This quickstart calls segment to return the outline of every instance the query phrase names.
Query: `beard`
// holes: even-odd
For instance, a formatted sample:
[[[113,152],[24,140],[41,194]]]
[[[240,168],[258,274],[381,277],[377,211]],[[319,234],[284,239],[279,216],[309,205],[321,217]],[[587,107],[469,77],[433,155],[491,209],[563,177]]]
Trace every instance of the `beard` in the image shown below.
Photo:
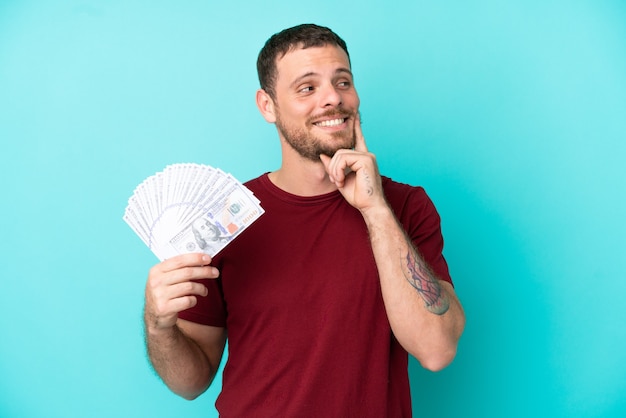
[[[353,149],[356,142],[354,127],[348,130],[326,134],[329,138],[321,138],[316,136],[304,128],[291,127],[284,123],[281,119],[279,114],[277,114],[275,124],[278,130],[282,136],[287,142],[298,154],[304,158],[312,161],[319,162],[321,153],[331,157],[340,149]],[[354,114],[342,109],[329,111],[321,115],[316,115],[315,118],[326,117],[347,118]],[[306,126],[312,126],[312,119],[307,121]]]

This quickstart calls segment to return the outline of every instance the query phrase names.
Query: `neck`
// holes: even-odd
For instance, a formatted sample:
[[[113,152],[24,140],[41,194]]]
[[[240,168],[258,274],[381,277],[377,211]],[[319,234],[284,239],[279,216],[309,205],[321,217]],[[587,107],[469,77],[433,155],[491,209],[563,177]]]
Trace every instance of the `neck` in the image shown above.
[[[315,196],[328,193],[337,190],[336,186],[331,182],[321,161],[317,162],[306,159],[299,155],[287,154],[283,153],[283,158],[281,168],[269,174],[269,178],[274,185],[289,193],[300,196]]]

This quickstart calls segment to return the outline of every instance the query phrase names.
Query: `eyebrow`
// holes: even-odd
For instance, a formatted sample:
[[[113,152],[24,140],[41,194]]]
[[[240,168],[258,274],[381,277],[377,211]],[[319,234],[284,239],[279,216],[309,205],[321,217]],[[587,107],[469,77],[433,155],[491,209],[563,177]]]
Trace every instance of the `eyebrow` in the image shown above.
[[[305,79],[312,76],[318,76],[318,73],[312,72],[308,72],[296,78],[290,85],[291,87],[295,87],[296,86]],[[343,67],[336,69],[334,74],[337,75],[341,74],[346,73],[351,77],[353,77],[351,70],[348,68]]]

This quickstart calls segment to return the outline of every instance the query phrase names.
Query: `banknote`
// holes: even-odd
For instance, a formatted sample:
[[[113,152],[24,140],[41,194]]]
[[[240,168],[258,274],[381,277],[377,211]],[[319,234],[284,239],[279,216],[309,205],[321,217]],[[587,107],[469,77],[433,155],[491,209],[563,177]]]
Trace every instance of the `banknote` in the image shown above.
[[[205,212],[195,219],[186,227],[170,240],[171,247],[177,254],[188,252],[203,252],[214,256],[261,215],[260,208],[238,184],[234,184],[223,191],[220,195],[211,205],[207,207]]]
[[[230,174],[208,165],[192,163],[179,163],[166,166],[163,170],[147,178],[135,188],[129,200],[122,218],[160,260],[164,260],[178,254],[193,252],[203,252],[213,256],[226,246],[264,213],[259,201],[249,189]]]

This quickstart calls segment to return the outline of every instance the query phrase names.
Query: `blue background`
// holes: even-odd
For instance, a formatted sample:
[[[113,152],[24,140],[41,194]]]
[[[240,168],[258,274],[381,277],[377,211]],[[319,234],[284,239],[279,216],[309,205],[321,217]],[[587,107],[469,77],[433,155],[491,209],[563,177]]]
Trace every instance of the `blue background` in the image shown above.
[[[435,375],[410,362],[415,416],[472,417],[626,417],[626,284],[623,264],[626,257],[626,3],[617,0],[405,1],[231,1],[0,1],[0,6],[0,155],[2,258],[0,267],[0,417],[211,417],[219,382],[194,403],[177,398],[153,374],[145,358],[142,331],[143,291],[148,268],[157,261],[121,219],[127,200],[137,183],[170,163],[194,161],[219,167],[244,180],[278,167],[280,158],[275,128],[264,121],[254,105],[256,55],[268,36],[288,26],[308,21],[330,26],[347,40],[362,104],[365,137],[384,174],[426,188],[442,215],[448,261],[469,321],[454,364]]]

